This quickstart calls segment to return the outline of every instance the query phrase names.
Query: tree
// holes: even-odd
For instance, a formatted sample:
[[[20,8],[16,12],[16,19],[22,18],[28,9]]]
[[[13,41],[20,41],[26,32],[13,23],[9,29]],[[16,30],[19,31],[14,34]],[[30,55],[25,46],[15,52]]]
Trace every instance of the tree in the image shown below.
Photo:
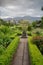
[[[43,12],[43,5],[41,9]]]
[[[28,31],[31,31],[32,29],[31,25],[28,25]]]
[[[41,19],[41,28],[43,28],[43,16]]]
[[[36,22],[32,22],[32,25],[35,29],[36,27]]]
[[[20,19],[19,24],[24,32],[25,31],[26,31],[28,27],[29,23],[29,21],[25,20],[21,20]]]

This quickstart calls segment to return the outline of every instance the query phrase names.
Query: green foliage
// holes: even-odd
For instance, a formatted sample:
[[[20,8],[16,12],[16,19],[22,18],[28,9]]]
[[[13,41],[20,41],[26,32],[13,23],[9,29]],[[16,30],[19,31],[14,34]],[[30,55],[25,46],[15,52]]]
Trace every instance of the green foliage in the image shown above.
[[[0,65],[10,65],[10,62],[12,58],[13,54],[15,54],[16,50],[18,46],[19,41],[19,37],[16,37],[10,44],[7,48],[5,52],[0,58]]]
[[[29,32],[30,30],[31,32],[32,28],[29,24],[28,29]]]
[[[0,45],[0,54],[1,56],[4,52],[5,48],[3,45]]]
[[[29,23],[29,21],[25,20],[21,20],[20,19],[19,24],[24,32],[24,29],[26,31],[28,27]]]
[[[34,38],[33,36],[32,42],[37,45],[37,46],[43,55],[43,37],[41,36],[35,36]]]
[[[4,24],[3,23],[3,20],[1,18],[0,20],[0,25]]]
[[[34,36],[32,40],[34,44],[36,44],[34,43],[41,45],[39,44],[43,44],[43,37],[41,36]]]
[[[0,29],[0,31],[4,33],[5,34],[9,33],[10,32],[10,28],[6,26],[2,26]]]
[[[28,36],[32,36],[31,32],[27,32]]]
[[[10,26],[14,26],[14,23],[16,26],[16,21],[15,20],[13,21],[14,20],[5,21],[2,19],[0,19],[0,25]]]
[[[22,33],[22,31],[17,29],[15,32],[19,37]]]
[[[4,37],[4,33],[0,30],[0,38],[3,38]]]
[[[3,43],[4,33],[0,31],[0,45],[4,44]]]
[[[33,38],[29,37],[28,40],[28,47],[30,52],[31,64],[32,65],[42,65],[43,63],[43,58],[40,52],[35,44],[32,44],[31,39]]]
[[[3,40],[3,45],[5,48],[11,43],[12,39],[10,37],[6,36],[5,36]]]
[[[13,39],[8,36],[1,36],[0,34],[0,45],[2,45],[6,48],[10,43],[12,40]]]
[[[20,26],[16,27],[20,30],[22,30],[22,27]]]
[[[43,16],[41,19],[41,28],[43,28]]]
[[[40,32],[38,31],[35,32],[37,33],[35,34],[40,35]]]
[[[35,29],[36,27],[37,22],[36,24],[36,22],[32,22],[32,25]]]
[[[43,44],[41,45],[40,46],[40,50],[43,55]]]
[[[43,5],[41,8],[42,12],[43,10]]]
[[[12,40],[11,36],[15,37],[15,28],[13,28],[6,26],[0,26],[0,45],[4,45],[2,46],[7,47],[10,43]],[[16,33],[16,35],[17,35],[17,34]]]
[[[37,21],[39,20],[37,20],[33,22],[32,23],[33,27],[36,28],[43,28],[43,17],[41,17],[41,20]]]

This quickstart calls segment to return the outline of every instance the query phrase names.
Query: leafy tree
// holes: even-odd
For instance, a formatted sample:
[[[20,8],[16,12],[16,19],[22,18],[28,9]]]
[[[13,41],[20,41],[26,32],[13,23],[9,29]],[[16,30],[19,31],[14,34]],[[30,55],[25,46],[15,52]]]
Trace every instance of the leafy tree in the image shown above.
[[[43,12],[43,5],[41,9]]]
[[[41,28],[43,28],[43,16],[41,19]]]
[[[24,32],[25,31],[26,31],[28,27],[29,23],[29,21],[25,20],[21,20],[20,19],[19,24]]]
[[[32,25],[35,29],[36,27],[36,22],[34,22],[36,21],[32,22]]]
[[[31,25],[28,25],[28,31],[31,31],[32,29]]]

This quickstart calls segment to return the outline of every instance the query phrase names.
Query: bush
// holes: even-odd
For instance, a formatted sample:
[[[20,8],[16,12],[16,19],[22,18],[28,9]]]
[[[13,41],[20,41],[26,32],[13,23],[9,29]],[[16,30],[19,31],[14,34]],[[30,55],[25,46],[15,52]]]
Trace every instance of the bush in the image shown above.
[[[26,33],[29,35],[27,36],[32,36],[31,32]]]
[[[32,38],[28,38],[28,48],[29,48],[31,61],[31,65],[42,65],[43,63],[43,58],[40,52],[35,44],[32,44],[31,39]]]
[[[19,41],[19,37],[16,37],[10,44],[7,48],[5,52],[0,58],[0,65],[10,65],[10,62],[12,58],[13,54],[15,54],[16,50],[18,46]]]
[[[38,31],[35,33],[38,35],[40,35],[40,32]]]
[[[14,37],[18,34],[16,33],[15,35],[15,30],[10,27],[2,25],[1,27],[0,25],[0,45],[3,45],[6,49],[8,45],[9,45],[13,38]],[[13,26],[13,28],[14,28],[14,27]],[[11,39],[11,37],[12,37],[12,38]]]
[[[41,45],[40,46],[40,50],[43,56],[43,44]]]
[[[29,32],[30,30],[31,32],[32,28],[29,24],[28,29]]]
[[[10,37],[6,36],[5,36],[3,40],[3,45],[6,49],[11,42],[12,40]]]
[[[4,53],[5,49],[6,48],[2,45],[0,45],[0,55],[2,55]]]
[[[17,29],[15,33],[17,33],[18,36],[22,35],[22,31],[21,31]]]
[[[10,43],[12,40],[13,39],[8,36],[4,36],[3,39],[1,36],[0,41],[0,45],[3,45],[6,49],[7,47]]]
[[[43,37],[41,36],[34,36],[32,40],[32,42],[38,46],[42,44],[43,44]]]
[[[3,39],[0,39],[0,45],[3,45]]]
[[[32,42],[37,45],[37,46],[43,55],[43,37],[41,36],[35,36],[34,38],[33,36]]]
[[[10,32],[10,28],[6,26],[2,26],[0,29],[0,31],[4,33],[5,34],[9,33]]]
[[[17,32],[18,37],[19,36],[22,35],[22,32]]]

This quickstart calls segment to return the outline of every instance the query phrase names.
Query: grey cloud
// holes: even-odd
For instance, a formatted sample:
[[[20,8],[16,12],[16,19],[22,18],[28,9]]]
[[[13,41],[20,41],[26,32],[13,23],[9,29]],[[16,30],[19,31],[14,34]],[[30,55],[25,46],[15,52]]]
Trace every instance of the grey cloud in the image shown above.
[[[15,5],[23,6],[27,7],[25,6],[30,7],[35,7],[33,8],[43,6],[43,0],[0,0],[0,6],[12,5],[16,6]],[[32,3],[33,3],[33,4],[32,5]]]
[[[41,11],[41,7],[43,6],[43,0],[0,0],[0,7],[4,7],[2,8],[3,11],[4,11],[4,13],[3,12],[1,14],[3,13],[3,15],[9,15],[10,16],[11,14],[8,14],[8,11],[9,13],[12,13],[12,16],[14,16],[15,13],[15,17],[17,15],[19,16],[19,15],[26,15],[26,14],[29,14],[30,15],[29,13],[32,13],[32,17],[33,15],[43,15],[43,12]],[[14,7],[17,6],[17,9],[8,9],[7,6],[14,6]],[[33,9],[34,11],[31,12],[31,11],[28,11],[29,10],[31,9],[31,10]],[[3,8],[6,8],[6,10],[3,9]],[[28,12],[27,11],[28,11]],[[5,14],[4,13],[5,13]],[[26,13],[26,14],[25,14]]]

